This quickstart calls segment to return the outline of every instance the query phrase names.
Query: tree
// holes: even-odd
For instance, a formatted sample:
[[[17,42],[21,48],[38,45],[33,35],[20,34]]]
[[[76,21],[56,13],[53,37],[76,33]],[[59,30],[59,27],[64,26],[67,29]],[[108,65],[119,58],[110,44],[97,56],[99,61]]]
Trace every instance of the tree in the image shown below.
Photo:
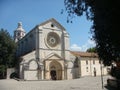
[[[16,61],[15,60],[15,49],[16,45],[15,45],[14,41],[10,35],[7,31],[8,30],[1,29],[0,32],[0,74],[2,74],[3,78],[5,74],[4,73],[6,72],[6,68],[10,68],[15,66]]]
[[[96,53],[96,47],[91,47],[93,48],[89,48],[85,51],[88,52],[92,52]]]
[[[2,78],[6,78],[5,77],[6,68],[5,65],[0,65],[0,79]]]
[[[108,65],[108,66],[112,64],[113,62],[117,63],[120,62],[120,41],[119,37],[120,33],[119,31],[120,25],[119,21],[120,19],[120,15],[118,11],[119,11],[120,3],[118,0],[115,1],[111,0],[64,0],[65,7],[68,14],[68,16],[67,21],[69,22],[73,20],[74,15],[80,16],[84,14],[85,13],[88,20],[92,20],[93,22],[93,24],[91,30],[94,41],[95,39],[96,45],[96,49],[99,56],[100,60],[102,60],[105,66]]]
[[[119,0],[114,1],[112,0],[64,0],[65,7],[68,14],[67,21],[67,22],[71,22],[72,20],[75,15],[80,16],[84,14],[86,15],[87,19],[93,21],[93,25],[92,26],[91,31],[93,38],[96,43],[96,48],[99,58],[103,63],[106,66],[114,66],[112,65],[116,64],[111,70],[111,75],[117,79],[118,89],[120,89],[120,37],[120,30],[119,32],[120,25],[119,20],[120,22],[120,14],[119,12],[120,4]]]

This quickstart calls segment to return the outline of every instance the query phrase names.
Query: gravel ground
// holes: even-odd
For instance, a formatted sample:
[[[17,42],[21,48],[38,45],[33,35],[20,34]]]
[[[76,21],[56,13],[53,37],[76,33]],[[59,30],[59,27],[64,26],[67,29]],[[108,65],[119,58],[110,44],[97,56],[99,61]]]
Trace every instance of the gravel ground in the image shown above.
[[[82,77],[78,79],[68,80],[52,81],[19,81],[12,79],[6,80],[8,79],[2,80],[0,80],[0,90],[108,90],[105,88],[102,89],[101,77],[99,76],[95,77]],[[106,81],[108,77],[109,76],[104,76],[103,79],[103,85],[106,85]]]

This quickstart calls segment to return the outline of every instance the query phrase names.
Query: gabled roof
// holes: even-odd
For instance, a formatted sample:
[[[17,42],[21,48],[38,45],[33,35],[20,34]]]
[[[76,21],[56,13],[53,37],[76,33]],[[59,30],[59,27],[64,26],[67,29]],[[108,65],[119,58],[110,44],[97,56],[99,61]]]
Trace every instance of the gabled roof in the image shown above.
[[[24,37],[20,40],[18,41],[20,41],[28,35],[33,31],[40,26],[42,26],[50,22],[56,23],[54,24],[60,28],[65,31],[66,29],[57,21],[53,18],[50,19],[44,22],[37,25],[26,34],[25,37]]]
[[[42,23],[38,24],[38,26],[41,26],[46,24],[50,22],[52,22],[56,24],[57,26],[63,30],[66,30],[60,23],[53,18],[50,19]]]
[[[75,56],[86,57],[98,57],[98,54],[96,53],[82,52],[76,51],[71,51],[69,52]]]
[[[52,59],[53,56],[54,58],[63,60],[63,58],[62,58],[58,55],[55,53],[50,53],[50,54],[46,56],[44,60]]]

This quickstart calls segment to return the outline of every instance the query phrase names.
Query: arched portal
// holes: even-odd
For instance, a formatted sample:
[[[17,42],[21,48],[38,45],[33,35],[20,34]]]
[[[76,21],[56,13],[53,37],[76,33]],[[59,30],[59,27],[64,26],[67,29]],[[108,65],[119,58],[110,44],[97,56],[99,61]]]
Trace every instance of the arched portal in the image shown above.
[[[50,79],[55,80],[62,80],[62,67],[60,63],[58,61],[54,60],[52,62],[51,60],[50,67]]]

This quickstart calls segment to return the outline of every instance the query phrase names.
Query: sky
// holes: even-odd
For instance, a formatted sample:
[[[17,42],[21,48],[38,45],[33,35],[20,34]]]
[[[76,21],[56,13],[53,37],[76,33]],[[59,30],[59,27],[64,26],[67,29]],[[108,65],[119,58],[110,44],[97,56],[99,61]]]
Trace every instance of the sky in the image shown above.
[[[90,27],[91,29],[92,22],[88,21],[85,16],[79,17],[76,16],[73,20],[73,23],[67,23],[67,14],[65,11],[64,0],[0,0],[0,28],[2,28],[8,30],[9,33],[13,36],[14,31],[17,27],[18,22],[22,22],[23,27],[24,29],[27,33],[37,25],[43,22],[52,18],[56,19],[66,30],[69,33],[70,37],[70,49],[74,51],[85,51],[89,48],[95,46],[95,43],[89,38],[92,36],[90,32]],[[63,14],[61,14],[61,10],[63,9],[64,10]]]

